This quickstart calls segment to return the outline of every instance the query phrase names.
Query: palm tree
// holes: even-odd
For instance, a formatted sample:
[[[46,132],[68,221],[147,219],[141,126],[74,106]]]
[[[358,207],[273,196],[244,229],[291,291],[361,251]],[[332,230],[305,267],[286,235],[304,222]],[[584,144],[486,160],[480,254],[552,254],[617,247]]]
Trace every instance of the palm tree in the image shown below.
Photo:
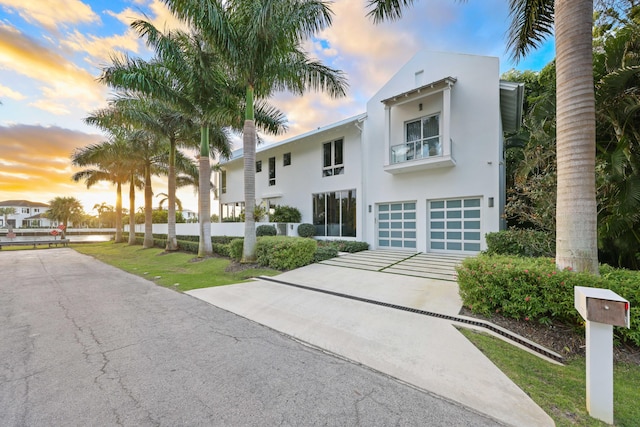
[[[122,222],[122,184],[128,181],[131,175],[131,166],[128,160],[130,155],[130,148],[126,142],[121,138],[111,135],[110,139],[101,143],[91,145],[74,150],[71,157],[73,165],[82,167],[93,166],[80,171],[71,176],[75,182],[84,181],[88,189],[89,188],[101,181],[106,181],[116,185],[116,228],[115,243],[123,243]]]
[[[56,197],[49,202],[50,209],[44,214],[50,219],[60,222],[64,226],[62,229],[62,237],[64,240],[67,227],[70,222],[78,222],[84,215],[84,211],[81,202],[77,199],[73,197]]]
[[[200,178],[199,187],[200,237],[198,257],[212,254],[210,235],[210,199],[209,184],[211,147],[223,156],[228,156],[230,152],[229,143],[225,132],[220,129],[224,126],[236,126],[240,115],[242,98],[238,94],[238,90],[229,79],[228,68],[224,67],[219,54],[197,33],[188,34],[179,31],[163,33],[146,21],[136,21],[132,25],[146,40],[147,44],[156,50],[157,57],[149,62],[136,59],[114,60],[114,65],[104,70],[101,80],[113,87],[123,90],[134,90],[169,103],[185,114],[191,115],[200,128],[199,174]],[[260,106],[262,123],[265,128],[276,132],[282,129],[282,115],[276,110],[267,106]]]
[[[592,46],[593,0],[510,0],[511,22],[508,38],[508,47],[517,61],[553,33],[555,23],[557,113],[557,169],[558,173],[556,223],[556,264],[561,268],[598,273],[597,232],[597,214],[595,180],[595,107]],[[413,3],[413,0],[369,0],[369,16],[376,22],[388,19],[399,19],[404,8]]]
[[[168,197],[169,201],[168,224],[168,232],[166,250],[170,251],[177,250],[175,202],[176,178],[176,160],[177,146],[192,146],[199,129],[197,125],[189,117],[173,108],[169,104],[140,93],[125,93],[111,99],[109,107],[95,112],[90,122],[104,128],[118,124],[143,128],[161,138],[167,138],[169,142],[168,175]],[[182,157],[182,166],[189,168],[192,164],[186,163]]]
[[[302,47],[302,42],[331,24],[331,11],[327,3],[316,0],[232,0],[224,2],[191,0],[164,0],[170,10],[177,16],[199,30],[213,45],[218,47],[232,71],[234,79],[245,88],[245,118],[243,128],[244,190],[246,219],[244,237],[243,262],[255,261],[255,245],[256,241],[254,212],[255,204],[255,179],[256,117],[255,100],[267,100],[276,91],[287,90],[300,95],[307,89],[326,90],[332,97],[344,96],[347,86],[343,73],[325,66],[319,62],[310,60]]]

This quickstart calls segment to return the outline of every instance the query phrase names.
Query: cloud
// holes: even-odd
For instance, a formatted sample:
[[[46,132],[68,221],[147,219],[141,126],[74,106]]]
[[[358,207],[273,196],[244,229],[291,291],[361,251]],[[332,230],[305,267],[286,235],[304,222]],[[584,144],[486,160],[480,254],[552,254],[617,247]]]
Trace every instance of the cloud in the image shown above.
[[[40,82],[43,99],[33,102],[34,106],[45,106],[46,111],[52,111],[51,105],[71,105],[86,109],[90,109],[104,102],[106,89],[98,84],[90,73],[74,64],[62,56],[13,28],[0,24],[0,68],[4,68]],[[52,108],[62,114],[63,108]]]
[[[130,52],[137,53],[140,49],[140,39],[132,30],[128,30],[123,34],[118,34],[107,37],[100,37],[93,35],[86,35],[81,33],[77,29],[61,41],[62,46],[72,49],[73,51],[86,53],[88,55],[84,60],[97,68],[101,67],[105,64],[110,62],[111,58],[116,50],[123,52]]]
[[[0,139],[2,143],[0,162],[0,167],[3,171],[0,175],[0,186],[3,192],[21,192],[44,191],[57,195],[63,194],[71,188],[81,189],[83,184],[76,184],[71,181],[72,174],[76,171],[71,165],[70,156],[75,148],[102,141],[103,136],[55,127],[47,127],[28,125],[14,125],[12,126],[0,126]]]
[[[22,100],[26,98],[26,96],[21,93],[10,88],[2,85],[1,83],[0,86],[0,98],[4,97],[16,100]]]
[[[10,12],[14,10],[18,13],[21,18],[30,23],[38,23],[50,31],[54,31],[62,25],[69,24],[87,23],[100,22],[100,18],[93,11],[90,6],[79,0],[0,0],[0,5]]]
[[[151,0],[146,7],[151,13],[147,15],[139,10],[128,8],[118,13],[107,11],[108,14],[114,17],[124,24],[128,26],[135,20],[145,20],[150,22],[157,28],[163,31],[166,29],[173,29],[188,30],[188,26],[183,22],[179,20],[169,11],[161,0]],[[141,5],[142,8],[145,1],[136,0],[136,3]]]

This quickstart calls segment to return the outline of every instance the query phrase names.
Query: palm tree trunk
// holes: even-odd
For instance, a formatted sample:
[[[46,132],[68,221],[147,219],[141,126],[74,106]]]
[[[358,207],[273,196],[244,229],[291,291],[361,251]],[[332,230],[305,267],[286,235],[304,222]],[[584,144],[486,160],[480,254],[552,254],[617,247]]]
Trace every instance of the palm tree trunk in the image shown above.
[[[128,245],[134,245],[136,241],[135,232],[135,179],[134,174],[131,174],[130,180],[129,199],[129,234]]]
[[[178,249],[176,233],[176,175],[175,171],[176,153],[176,143],[175,138],[170,138],[169,170],[168,173],[168,231],[166,246],[166,251],[174,251]]]
[[[256,137],[254,120],[245,120],[243,131],[243,146],[244,168],[244,185],[245,207],[244,211],[245,215],[244,241],[242,262],[248,263],[255,262],[256,257],[255,255],[256,237],[254,211],[255,209],[255,155],[256,145],[255,143]]]
[[[153,233],[152,206],[152,198],[153,196],[151,180],[151,165],[147,164],[145,167],[145,186],[144,190],[145,206],[145,227],[143,244],[143,248],[151,248],[154,246]]]
[[[115,221],[116,228],[115,243],[121,243],[124,241],[123,238],[122,210],[122,193],[121,182],[117,182],[116,189],[116,217]]]
[[[211,167],[209,157],[209,126],[201,126],[201,142],[199,162],[199,217],[200,230],[198,256],[199,257],[211,256],[213,254],[211,238],[211,216],[210,212],[211,208],[210,201],[210,181]]]
[[[559,268],[570,268],[576,271],[598,272],[597,243],[597,211],[595,185],[595,106],[593,73],[592,26],[593,0],[555,0],[557,92],[557,168],[556,263]]]

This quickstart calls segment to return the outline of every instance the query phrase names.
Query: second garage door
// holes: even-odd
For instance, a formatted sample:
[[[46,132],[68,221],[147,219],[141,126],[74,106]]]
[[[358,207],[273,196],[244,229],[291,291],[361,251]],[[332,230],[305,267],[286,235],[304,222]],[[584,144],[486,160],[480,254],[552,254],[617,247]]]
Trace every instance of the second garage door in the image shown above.
[[[481,248],[481,198],[466,198],[464,199],[434,200],[429,201],[429,247],[431,251],[454,252],[479,252]]]

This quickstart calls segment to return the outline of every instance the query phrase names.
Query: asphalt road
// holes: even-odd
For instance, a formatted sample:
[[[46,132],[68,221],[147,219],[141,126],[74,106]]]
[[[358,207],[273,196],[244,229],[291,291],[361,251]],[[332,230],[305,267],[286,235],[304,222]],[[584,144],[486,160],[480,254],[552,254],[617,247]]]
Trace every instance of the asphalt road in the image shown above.
[[[496,422],[459,405],[408,386],[384,375],[306,345],[265,327],[186,295],[157,286],[148,281],[113,268],[69,249],[0,251],[0,426],[198,426],[299,426],[318,425],[341,426],[489,426]]]

